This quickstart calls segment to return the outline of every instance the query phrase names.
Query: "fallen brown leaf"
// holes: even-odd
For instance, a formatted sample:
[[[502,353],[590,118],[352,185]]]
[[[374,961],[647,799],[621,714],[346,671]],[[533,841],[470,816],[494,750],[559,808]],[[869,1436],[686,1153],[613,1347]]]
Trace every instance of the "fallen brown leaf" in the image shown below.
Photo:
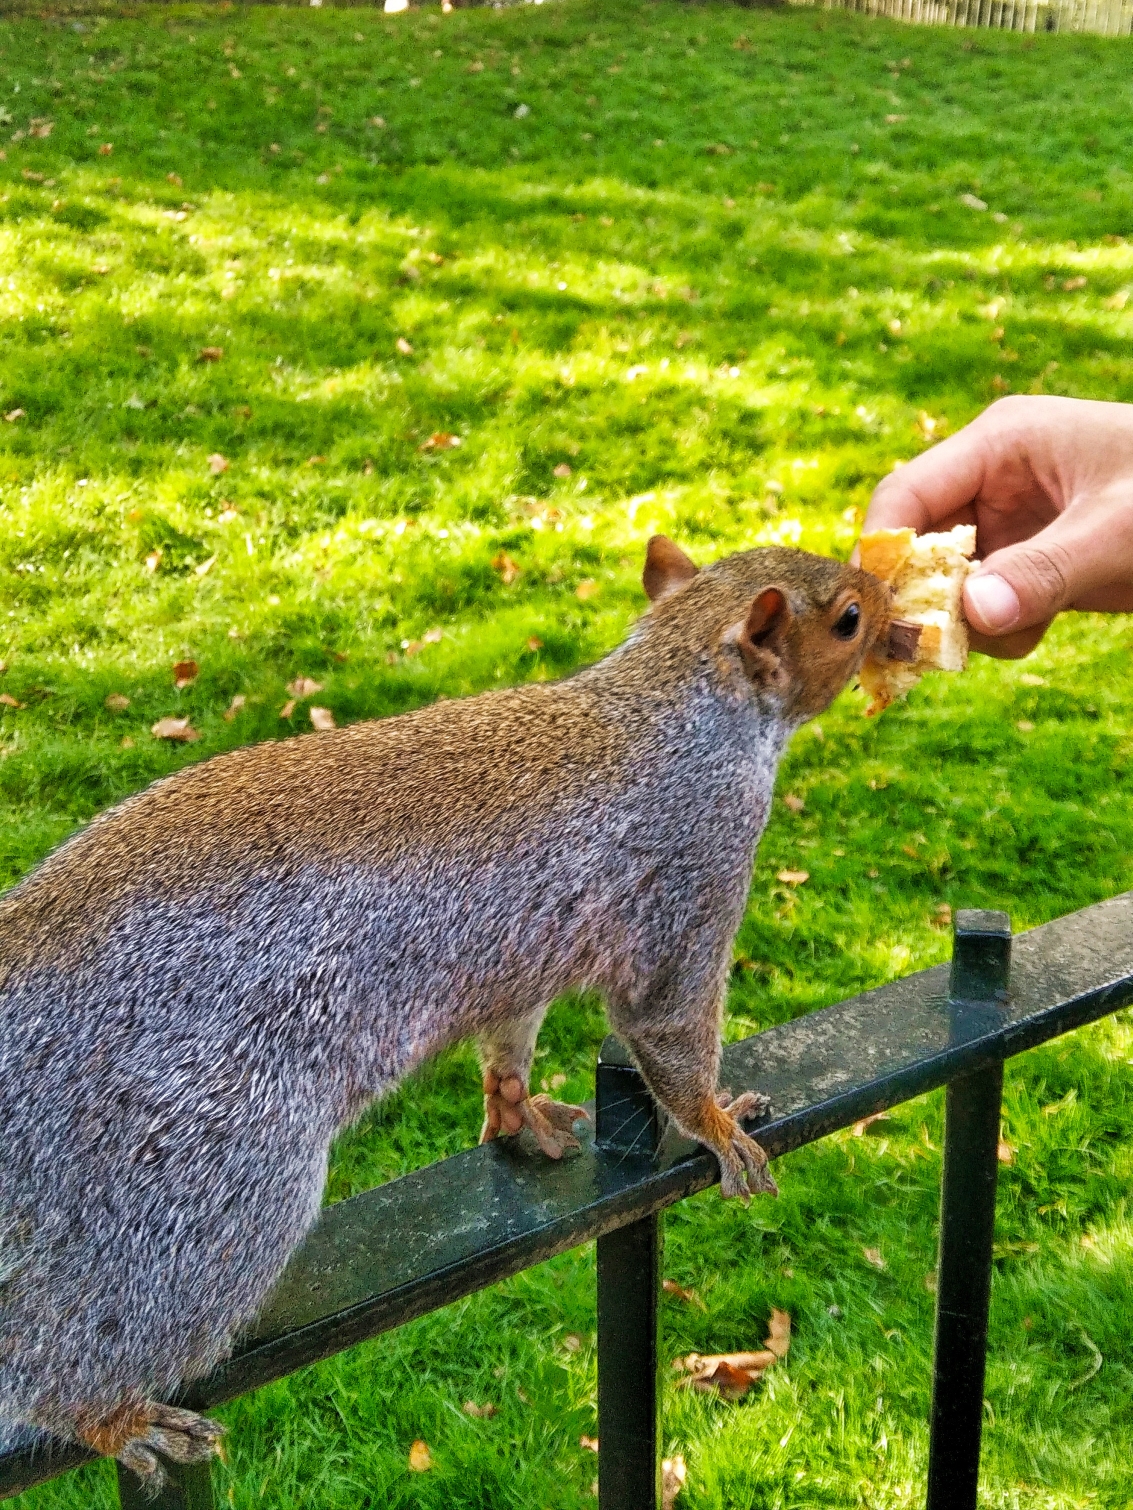
[[[783,869],[776,873],[776,879],[785,884],[792,886],[804,885],[809,879],[809,873],[803,870]]]
[[[457,448],[463,443],[460,436],[446,432],[438,432],[431,435],[418,449],[422,451],[453,449]]]
[[[219,475],[225,472],[229,469],[229,462],[221,453],[213,453],[208,458],[208,465],[210,472],[214,475]]]
[[[337,728],[333,713],[330,709],[318,706],[311,706],[308,711],[311,724],[316,731],[329,731]]]
[[[179,718],[167,717],[156,722],[151,728],[151,734],[156,738],[182,742],[194,742],[200,738],[199,733],[192,727],[188,718]]]
[[[543,648],[543,643],[537,636],[531,636],[526,643],[526,647],[528,651],[535,652]]]
[[[1119,311],[1124,309],[1130,298],[1130,294],[1128,290],[1123,289],[1116,292],[1112,295],[1103,300],[1103,307],[1109,310]]]
[[[885,1259],[878,1248],[874,1247],[863,1247],[862,1251],[863,1255],[867,1262],[880,1271],[886,1270],[887,1265]]]
[[[217,346],[204,346],[199,351],[197,361],[204,363],[213,363],[218,362],[223,359],[224,353],[224,348]]]
[[[681,1492],[687,1480],[687,1468],[682,1455],[678,1454],[662,1460],[662,1510],[673,1510],[676,1498]]]
[[[594,579],[585,579],[576,586],[575,594],[578,599],[582,601],[586,601],[596,596],[600,590],[599,585]]]
[[[171,172],[166,175],[167,181],[179,187],[183,186],[183,181],[180,175],[175,172]]]
[[[581,1350],[583,1343],[582,1337],[578,1334],[571,1334],[564,1335],[563,1344],[567,1351],[573,1353],[577,1353]]]
[[[867,1116],[854,1122],[851,1129],[853,1137],[862,1137],[866,1131],[880,1121],[889,1120],[888,1112],[881,1111]]]
[[[707,1307],[697,1292],[693,1289],[683,1287],[674,1280],[666,1278],[663,1282],[663,1291],[681,1301],[707,1312]]]
[[[160,548],[156,548],[149,553],[145,559],[145,570],[149,573],[155,573],[159,568],[163,554]]]
[[[765,1347],[781,1360],[786,1356],[790,1348],[791,1320],[789,1313],[773,1308],[770,1315],[768,1336],[765,1340]]]
[[[463,1403],[462,1410],[468,1415],[475,1418],[490,1418],[498,1414],[498,1406],[488,1403],[481,1405],[470,1400]]]
[[[286,690],[294,699],[301,699],[319,692],[323,690],[323,684],[306,677],[298,677],[286,686]]]
[[[997,1159],[999,1163],[1006,1165],[1010,1165],[1014,1163],[1016,1149],[1003,1139],[999,1139],[997,1146]]]
[[[583,1435],[579,1439],[579,1444],[583,1449],[591,1451],[597,1454],[599,1451],[599,1439]]]
[[[327,459],[325,455],[313,455],[307,458],[306,465],[311,466],[324,465]]]
[[[1086,276],[1079,275],[1063,280],[1062,287],[1064,291],[1077,291],[1087,286],[1088,280]]]
[[[223,716],[226,721],[232,722],[244,707],[246,703],[246,696],[242,694],[237,694],[233,698],[229,706],[225,711]]]
[[[557,478],[564,479],[572,476],[572,468],[567,463],[560,463],[553,468],[553,475]]]
[[[414,348],[408,340],[399,336],[395,344],[398,352],[404,355],[412,354]]]
[[[289,719],[293,716],[296,705],[296,701],[293,699],[286,702],[281,708],[279,714],[280,719]]]
[[[408,1466],[412,1472],[425,1472],[433,1468],[433,1462],[428,1444],[419,1439],[412,1443],[408,1456]]]
[[[26,706],[7,693],[2,693],[0,696],[0,704],[15,709],[20,709]]]
[[[492,567],[499,575],[504,585],[509,586],[521,575],[521,570],[512,558],[505,552],[500,552],[493,558],[491,563]]]
[[[22,176],[26,181],[40,183],[44,182],[45,175],[25,167],[22,171]]]
[[[789,810],[796,814],[801,813],[805,807],[805,800],[793,793],[789,793],[784,795],[783,801]]]
[[[109,710],[115,712],[125,711],[130,705],[130,698],[120,693],[111,693],[104,699],[104,706]]]
[[[107,156],[111,155],[114,149],[112,143],[102,143],[98,148],[98,154],[102,156]]]
[[[120,748],[125,749],[131,749],[135,747],[135,741],[129,736],[124,736],[120,743]]]
[[[27,416],[26,411],[22,408],[15,408],[5,413],[4,418],[5,422],[12,424]]]
[[[176,689],[180,690],[187,686],[196,679],[199,674],[199,665],[193,660],[184,660],[176,663],[173,668],[173,675]]]
[[[29,121],[28,134],[29,138],[46,139],[52,134],[54,123],[50,118],[33,118]]]

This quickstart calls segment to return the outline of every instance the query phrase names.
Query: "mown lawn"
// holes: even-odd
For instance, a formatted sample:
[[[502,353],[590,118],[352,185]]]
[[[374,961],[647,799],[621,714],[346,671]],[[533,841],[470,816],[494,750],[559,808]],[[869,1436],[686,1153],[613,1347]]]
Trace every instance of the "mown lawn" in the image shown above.
[[[1128,42],[905,29],[853,17],[641,0],[562,0],[500,12],[158,8],[0,20],[0,431],[0,861],[9,881],[100,808],[186,760],[307,728],[312,701],[345,722],[521,679],[557,676],[615,644],[644,601],[637,582],[645,537],[664,528],[700,560],[769,541],[846,554],[876,479],[1008,390],[1133,398],[1133,74]],[[771,825],[738,946],[729,1031],[737,1037],[946,956],[944,905],[1001,905],[1025,928],[1131,884],[1131,626],[1077,617],[1019,667],[982,662],[867,725],[854,692],[794,743]],[[688,1510],[914,1506],[923,1484],[941,1102],[930,1096],[859,1136],[841,1135],[780,1162],[781,1199],[742,1210],[708,1194],[668,1216],[667,1273],[704,1296],[705,1313],[666,1299],[665,1348],[672,1354],[758,1345],[773,1304],[795,1318],[791,1357],[741,1404],[670,1394],[666,1441],[689,1461]],[[217,1497],[236,1507],[584,1507],[593,1500],[593,1254],[584,1249],[236,1405]],[[1128,1215],[1133,1019],[1121,1018],[1030,1055],[1009,1069],[986,1429],[984,1504],[1009,1510],[1133,1506],[1133,1236]],[[329,1190],[332,1200],[472,1143],[480,1120],[473,1055],[462,1050],[433,1065],[341,1143]],[[603,1024],[597,1003],[558,1006],[544,1035],[540,1072],[585,1097]],[[110,1506],[112,1475],[102,1466],[20,1499],[27,1510]],[[200,742],[170,746],[148,732],[159,717],[189,717]],[[411,1475],[406,1454],[415,1437],[429,1441],[435,1468]],[[296,676],[323,684],[283,716]],[[177,692],[171,666],[191,657],[201,675]],[[492,1420],[462,1414],[466,1399],[499,1404]],[[793,890],[774,880],[784,866],[810,872]]]

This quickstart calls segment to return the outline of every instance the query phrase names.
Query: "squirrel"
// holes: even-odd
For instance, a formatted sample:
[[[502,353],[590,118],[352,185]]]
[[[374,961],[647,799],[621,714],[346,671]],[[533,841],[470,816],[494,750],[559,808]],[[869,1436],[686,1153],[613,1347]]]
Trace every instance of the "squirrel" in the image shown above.
[[[118,1458],[153,1488],[162,1480],[160,1457],[203,1462],[218,1448],[219,1424],[164,1402],[215,1366],[254,1316],[318,1213],[333,1137],[428,1056],[468,1035],[478,1040],[486,1107],[482,1141],[528,1128],[551,1159],[578,1145],[572,1129],[586,1113],[528,1091],[536,1036],[548,1004],[571,987],[596,989],[660,1105],[683,1131],[718,1155],[724,1196],[775,1191],[764,1152],[739,1124],[768,1106],[761,1096],[717,1093],[721,1017],[731,956],[782,751],[793,730],[828,706],[889,624],[888,590],[872,575],[829,559],[785,548],[747,550],[701,569],[661,535],[649,541],[642,580],[651,605],[618,649],[571,677],[437,703],[399,716],[237,749],[167,776],[90,822],[0,900],[0,1429],[34,1429]]]

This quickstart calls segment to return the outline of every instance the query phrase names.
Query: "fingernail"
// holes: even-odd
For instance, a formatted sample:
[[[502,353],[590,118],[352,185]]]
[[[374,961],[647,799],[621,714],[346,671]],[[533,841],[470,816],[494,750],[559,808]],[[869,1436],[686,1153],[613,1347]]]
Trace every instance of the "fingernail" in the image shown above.
[[[981,573],[969,577],[965,587],[965,604],[967,616],[976,628],[991,634],[1003,633],[1013,627],[1020,617],[1021,606],[1014,588],[1003,578],[993,573]]]

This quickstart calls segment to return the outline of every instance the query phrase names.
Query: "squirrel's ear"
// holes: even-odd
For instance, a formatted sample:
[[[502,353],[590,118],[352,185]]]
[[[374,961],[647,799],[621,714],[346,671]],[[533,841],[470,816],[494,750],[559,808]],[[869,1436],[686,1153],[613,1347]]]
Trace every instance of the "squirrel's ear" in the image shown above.
[[[786,595],[780,587],[771,586],[761,591],[751,604],[746,620],[740,630],[736,643],[749,673],[755,679],[766,681],[776,678],[781,671],[781,651],[784,638],[792,617]]]
[[[698,573],[698,567],[665,535],[654,535],[648,542],[643,577],[643,586],[650,600],[655,603],[676,591]]]

